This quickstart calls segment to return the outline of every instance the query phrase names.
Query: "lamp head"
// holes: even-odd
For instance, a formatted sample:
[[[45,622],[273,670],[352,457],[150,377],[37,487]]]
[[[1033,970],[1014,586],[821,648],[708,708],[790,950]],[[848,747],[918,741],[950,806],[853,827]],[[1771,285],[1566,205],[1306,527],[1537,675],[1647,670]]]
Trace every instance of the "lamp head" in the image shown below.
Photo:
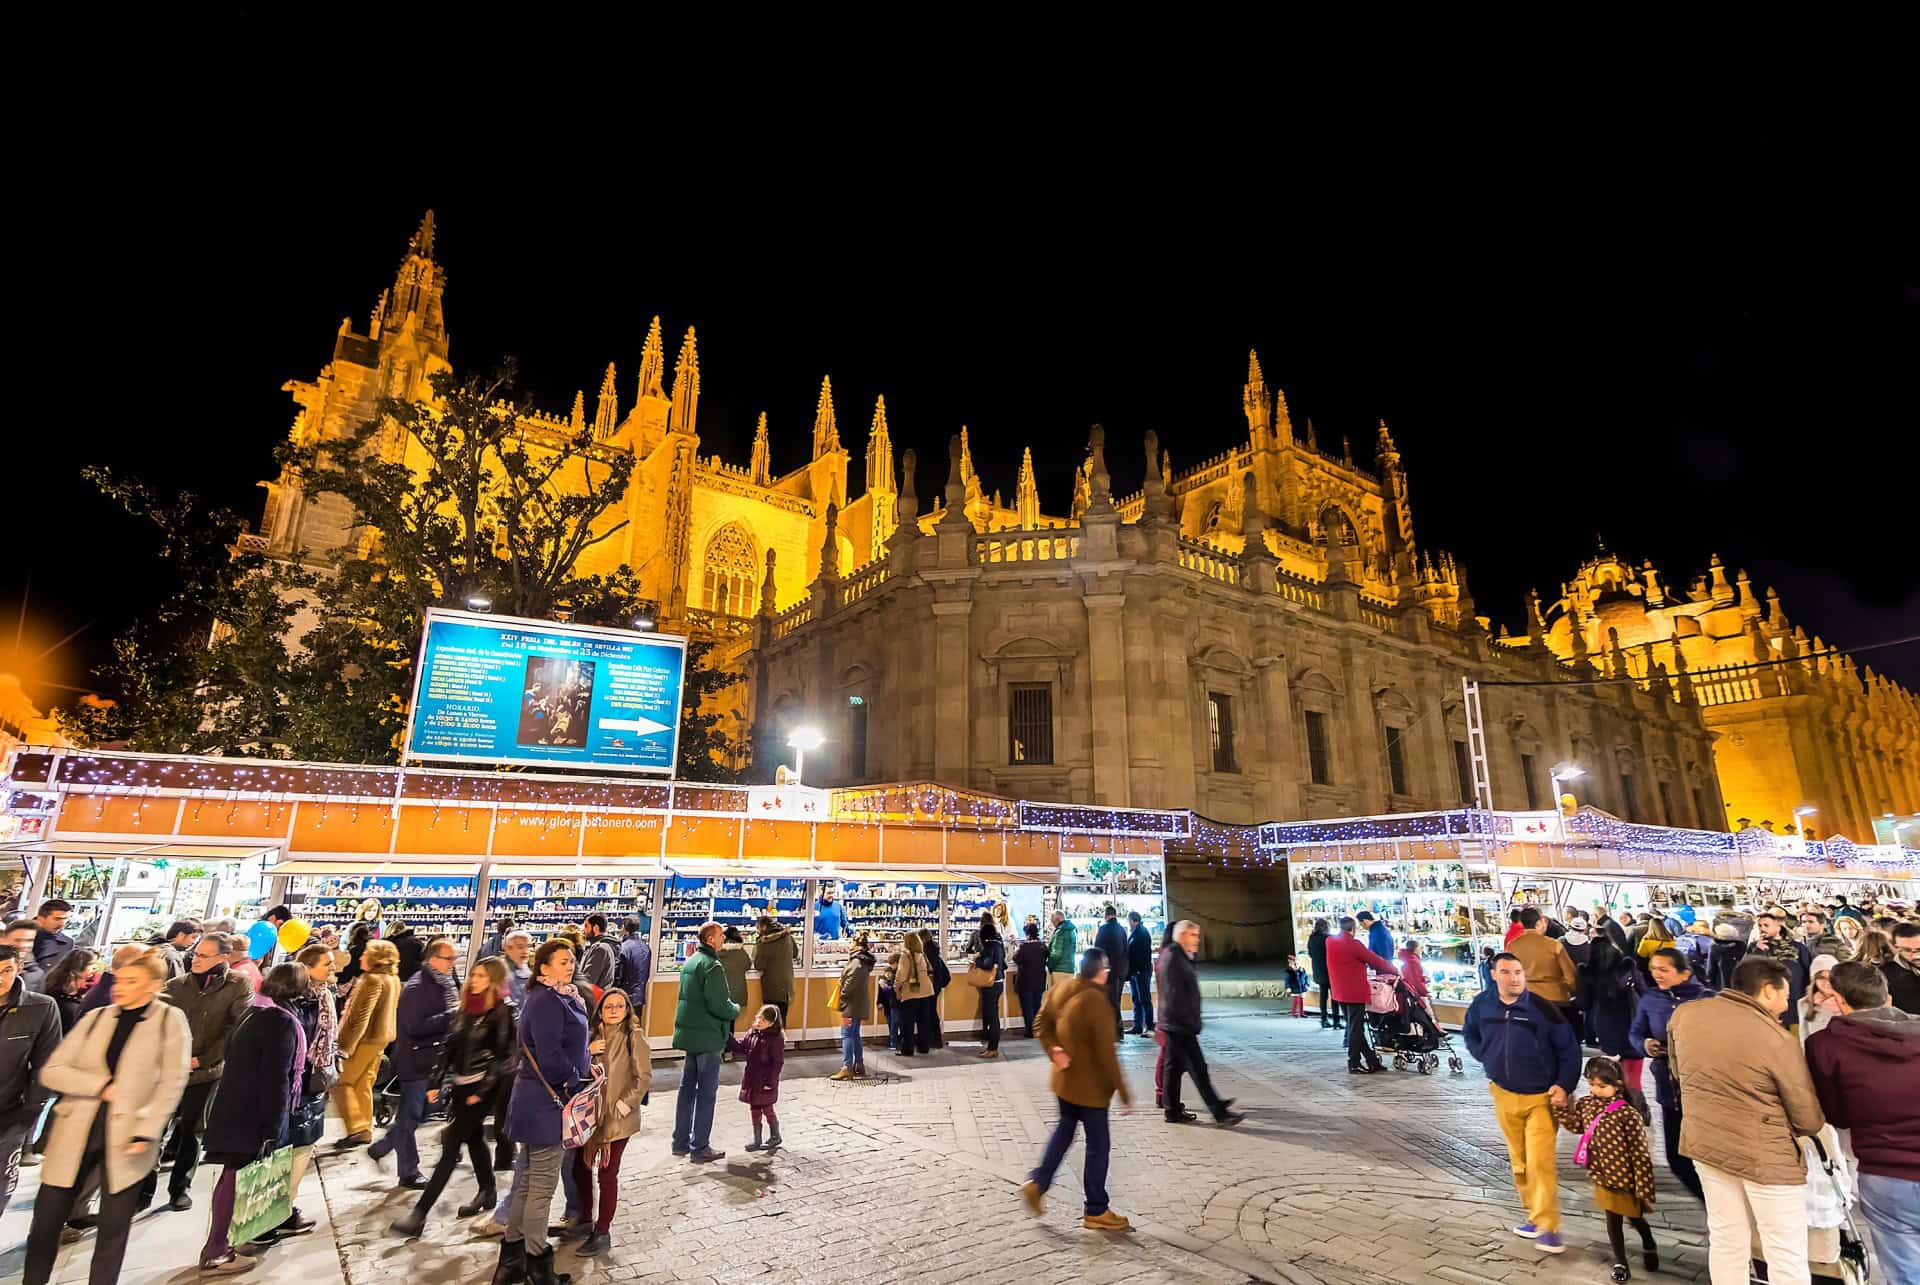
[[[806,725],[795,729],[789,737],[787,743],[789,747],[804,751],[818,749],[824,742],[824,735],[816,726]]]

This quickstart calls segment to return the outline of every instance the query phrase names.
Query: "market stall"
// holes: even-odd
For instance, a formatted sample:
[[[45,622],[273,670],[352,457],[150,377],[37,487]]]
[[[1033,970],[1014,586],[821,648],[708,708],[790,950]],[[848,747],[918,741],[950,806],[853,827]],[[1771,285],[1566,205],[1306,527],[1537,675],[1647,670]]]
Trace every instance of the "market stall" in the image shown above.
[[[383,919],[403,918],[418,934],[451,936],[472,958],[493,919],[506,912],[541,935],[600,911],[614,924],[630,916],[643,921],[657,961],[645,1021],[656,1049],[669,1045],[679,969],[700,922],[737,926],[749,947],[760,915],[768,913],[794,931],[801,953],[789,1023],[796,1039],[836,1039],[838,1015],[827,1004],[845,948],[810,931],[820,887],[840,890],[856,927],[867,927],[883,950],[909,927],[938,930],[947,956],[958,961],[981,911],[1032,904],[1070,868],[1086,888],[1152,900],[1164,834],[1179,833],[1186,814],[1059,808],[1032,813],[1016,801],[920,785],[828,793],[799,787],[724,787],[597,778],[64,751],[20,754],[7,785],[51,799],[40,839],[47,878],[59,875],[53,849],[121,855],[134,848],[178,854],[212,849],[227,863],[253,862],[250,874],[229,881],[246,899],[212,893],[209,906],[232,905],[244,921],[275,900],[288,900],[314,923],[348,924],[363,899],[377,898]],[[977,1022],[975,991],[955,985],[943,997],[943,1020],[952,1028]],[[749,978],[748,1004],[758,1003],[758,978]]]
[[[1441,1021],[1457,1025],[1479,986],[1476,969],[1479,952],[1502,941],[1509,907],[1531,904],[1547,910],[1603,902],[1637,910],[1728,899],[1744,906],[1871,891],[1910,900],[1920,885],[1920,850],[1853,844],[1842,838],[1811,842],[1752,829],[1735,834],[1628,823],[1588,807],[1575,813],[1456,811],[1402,814],[1262,826],[1260,860],[1287,862],[1297,939],[1304,941],[1314,921],[1369,909],[1386,919],[1397,939],[1417,938]]]

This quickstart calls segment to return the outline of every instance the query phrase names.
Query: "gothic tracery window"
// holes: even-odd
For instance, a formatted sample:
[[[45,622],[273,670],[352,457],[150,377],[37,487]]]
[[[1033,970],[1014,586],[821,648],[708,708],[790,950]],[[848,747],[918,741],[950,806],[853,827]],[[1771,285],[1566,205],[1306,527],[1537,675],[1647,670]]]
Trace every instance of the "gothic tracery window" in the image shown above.
[[[737,523],[729,523],[714,534],[707,545],[704,557],[704,601],[707,610],[731,616],[752,616],[756,608],[758,560],[751,536]]]

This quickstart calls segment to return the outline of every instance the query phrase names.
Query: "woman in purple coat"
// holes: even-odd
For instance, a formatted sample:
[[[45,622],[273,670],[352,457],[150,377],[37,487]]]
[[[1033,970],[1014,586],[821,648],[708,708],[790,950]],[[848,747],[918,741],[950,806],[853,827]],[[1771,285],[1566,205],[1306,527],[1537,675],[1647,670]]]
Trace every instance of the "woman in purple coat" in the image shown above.
[[[745,1148],[749,1151],[771,1151],[782,1146],[779,1121],[774,1106],[778,1099],[779,1080],[784,1064],[784,1042],[778,1006],[769,1004],[762,1007],[745,1038],[729,1038],[727,1048],[744,1062],[740,1100],[751,1106],[754,1140]],[[763,1142],[763,1126],[770,1130]]]
[[[561,938],[545,942],[535,953],[525,999],[517,1019],[520,1059],[508,1111],[507,1133],[519,1145],[515,1180],[495,1281],[524,1280],[531,1285],[569,1285],[572,1277],[554,1272],[554,1251],[547,1239],[548,1220],[563,1161],[562,1114],[564,1106],[589,1077],[586,1010],[572,982],[575,960],[572,944]]]

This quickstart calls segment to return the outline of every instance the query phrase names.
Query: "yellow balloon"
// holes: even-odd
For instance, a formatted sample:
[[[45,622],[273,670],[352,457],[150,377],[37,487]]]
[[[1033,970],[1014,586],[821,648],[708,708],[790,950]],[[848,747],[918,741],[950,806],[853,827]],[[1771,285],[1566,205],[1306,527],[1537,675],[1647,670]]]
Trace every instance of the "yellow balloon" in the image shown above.
[[[280,927],[278,938],[279,947],[288,952],[297,952],[309,941],[312,935],[311,925],[301,919],[292,919]]]

